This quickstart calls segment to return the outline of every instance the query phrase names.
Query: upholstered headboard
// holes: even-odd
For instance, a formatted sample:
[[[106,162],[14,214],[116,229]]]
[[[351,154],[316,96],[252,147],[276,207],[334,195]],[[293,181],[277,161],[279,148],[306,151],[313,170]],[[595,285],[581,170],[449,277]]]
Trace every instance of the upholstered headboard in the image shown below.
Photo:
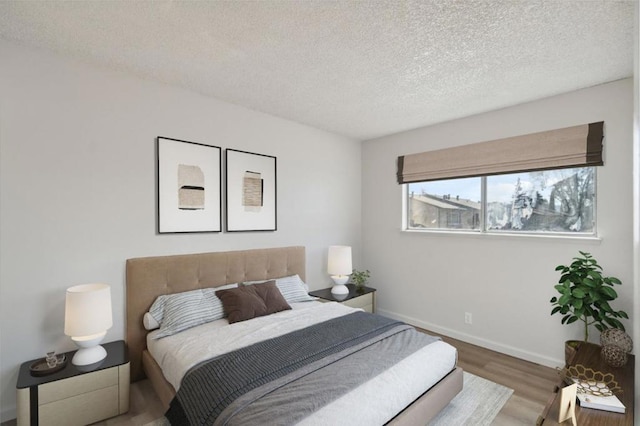
[[[305,281],[305,248],[301,246],[289,247],[165,256],[127,259],[126,264],[126,283],[127,339],[130,361],[131,380],[136,381],[145,377],[142,367],[142,353],[146,348],[146,331],[143,325],[143,317],[157,296],[210,287],[216,287],[230,283],[277,278],[298,274]]]

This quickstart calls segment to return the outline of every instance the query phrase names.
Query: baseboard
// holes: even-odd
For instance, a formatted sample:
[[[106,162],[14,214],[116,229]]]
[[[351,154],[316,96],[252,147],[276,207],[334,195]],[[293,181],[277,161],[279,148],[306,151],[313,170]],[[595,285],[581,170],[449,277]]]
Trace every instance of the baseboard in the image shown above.
[[[538,364],[553,368],[559,367],[564,365],[564,360],[551,358],[538,353],[527,351],[511,346],[474,336],[441,326],[404,315],[382,309],[377,308],[376,311],[380,315],[402,321],[414,326],[425,329],[462,341],[479,346]]]

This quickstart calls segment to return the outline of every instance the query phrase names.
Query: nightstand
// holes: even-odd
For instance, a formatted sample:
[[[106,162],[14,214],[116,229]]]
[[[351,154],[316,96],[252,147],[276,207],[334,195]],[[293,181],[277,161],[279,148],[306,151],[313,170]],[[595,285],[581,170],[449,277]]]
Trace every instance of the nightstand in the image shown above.
[[[327,288],[310,292],[309,293],[310,296],[317,297],[322,302],[328,302],[335,301],[354,308],[362,308],[365,312],[375,313],[375,295],[376,289],[368,287],[364,287],[358,290],[354,284],[345,284],[349,290],[349,294],[346,297],[339,299],[334,296],[331,292],[331,288]]]
[[[579,364],[605,374],[612,373],[622,390],[619,398],[626,408],[625,414],[580,407],[576,402],[576,420],[578,425],[632,426],[634,422],[634,380],[635,356],[630,354],[626,365],[622,367],[612,367],[605,363],[601,356],[601,346],[592,343],[582,342],[577,346],[575,355],[568,361],[568,366]],[[560,407],[559,388],[566,386],[562,381],[556,387],[542,414],[535,425],[553,426],[559,424],[557,420]],[[571,422],[563,422],[563,424]]]
[[[32,376],[29,366],[38,359],[23,363],[20,368],[17,384],[17,426],[40,425],[86,425],[127,412],[129,408],[129,389],[130,379],[128,354],[125,342],[121,340],[101,345],[107,350],[107,357],[98,363],[87,366],[75,366],[70,362],[76,351],[66,352],[67,364],[62,370],[52,374],[43,376]]]

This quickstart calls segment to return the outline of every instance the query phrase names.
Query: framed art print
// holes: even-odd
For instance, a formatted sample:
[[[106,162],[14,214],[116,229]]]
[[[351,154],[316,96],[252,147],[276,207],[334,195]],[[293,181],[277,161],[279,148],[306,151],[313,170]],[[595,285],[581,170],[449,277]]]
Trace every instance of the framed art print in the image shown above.
[[[277,196],[276,157],[230,149],[226,149],[225,153],[226,173],[226,232],[253,231],[275,231],[277,227]]]
[[[157,137],[157,160],[158,168],[157,173],[158,233],[217,232],[221,232],[221,148],[197,143],[162,137]]]

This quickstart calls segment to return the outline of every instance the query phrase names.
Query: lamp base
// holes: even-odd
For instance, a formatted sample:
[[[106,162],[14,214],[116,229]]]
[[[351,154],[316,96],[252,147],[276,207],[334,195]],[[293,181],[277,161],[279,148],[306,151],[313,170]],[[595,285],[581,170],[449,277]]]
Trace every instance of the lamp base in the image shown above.
[[[96,363],[106,358],[107,354],[106,350],[100,345],[87,348],[80,348],[75,354],[72,359],[72,364],[78,366],[82,366]]]
[[[331,291],[332,295],[337,296],[345,296],[349,294],[349,289],[343,284],[337,284],[332,287]]]
[[[106,331],[93,335],[81,337],[72,337],[72,339],[80,349],[75,354],[72,359],[72,364],[79,366],[87,365],[96,363],[104,359],[107,354],[106,350],[101,346],[99,344],[106,335]]]

